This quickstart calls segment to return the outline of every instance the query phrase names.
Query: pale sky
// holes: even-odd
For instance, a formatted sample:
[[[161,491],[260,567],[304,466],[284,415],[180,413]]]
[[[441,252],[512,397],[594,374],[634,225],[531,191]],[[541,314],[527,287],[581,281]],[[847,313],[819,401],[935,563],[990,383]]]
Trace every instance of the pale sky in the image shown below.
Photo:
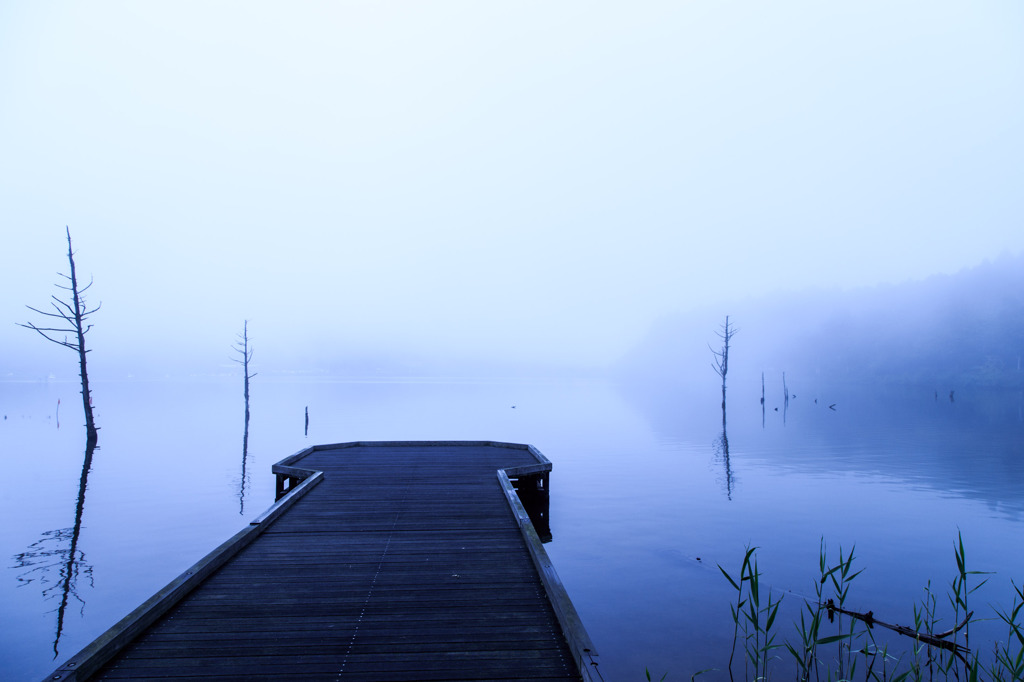
[[[294,349],[314,354],[391,350],[602,364],[624,352],[663,314],[760,295],[810,287],[854,287],[955,271],[1024,247],[1024,4],[1017,0],[803,2],[750,0],[685,2],[35,2],[13,0],[0,4],[0,308],[1,377],[9,358],[44,351],[53,362],[74,362],[15,324],[31,318],[24,305],[45,306],[57,271],[66,271],[64,225],[70,225],[82,274],[95,276],[93,354],[223,353],[248,317],[265,362]]]

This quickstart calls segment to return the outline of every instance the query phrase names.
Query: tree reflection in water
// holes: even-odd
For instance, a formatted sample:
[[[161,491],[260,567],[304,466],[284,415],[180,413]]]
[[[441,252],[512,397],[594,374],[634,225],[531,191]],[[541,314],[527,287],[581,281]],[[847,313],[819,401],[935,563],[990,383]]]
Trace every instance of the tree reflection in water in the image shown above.
[[[244,516],[244,506],[247,489],[250,485],[250,475],[247,468],[248,421],[248,409],[244,432],[243,441],[241,471],[240,482],[238,496],[240,504],[240,509],[239,514]]]
[[[717,462],[723,463],[725,478],[725,486],[727,495],[727,499],[731,501],[734,487],[734,474],[731,468],[728,437],[724,419],[724,409],[723,411],[723,428],[721,436],[713,442],[713,446]]]
[[[16,569],[25,569],[17,578],[22,588],[36,581],[41,586],[44,599],[48,600],[60,597],[60,602],[56,609],[57,621],[53,646],[55,660],[59,654],[59,643],[63,632],[65,615],[69,605],[73,600],[80,605],[80,614],[84,614],[85,601],[81,591],[84,586],[93,587],[93,566],[87,562],[84,551],[79,548],[79,542],[88,480],[94,451],[96,447],[94,439],[89,438],[87,444],[80,479],[73,526],[44,532],[39,540],[31,544],[26,551],[14,556]]]
[[[246,489],[249,484],[247,466],[247,452],[249,432],[250,412],[250,380],[257,375],[249,370],[254,351],[248,340],[247,319],[243,327],[243,332],[239,337],[233,348],[239,357],[233,359],[243,367],[244,385],[243,393],[245,413],[242,455],[241,479],[239,489],[240,515],[244,515],[244,508]]]

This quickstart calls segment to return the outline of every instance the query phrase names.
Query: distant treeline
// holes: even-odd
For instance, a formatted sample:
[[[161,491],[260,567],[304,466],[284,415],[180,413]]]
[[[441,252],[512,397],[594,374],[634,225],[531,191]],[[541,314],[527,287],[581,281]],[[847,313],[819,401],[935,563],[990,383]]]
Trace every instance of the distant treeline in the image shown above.
[[[741,332],[731,359],[737,369],[751,375],[766,370],[778,370],[826,381],[903,383],[934,387],[939,390],[974,387],[1024,388],[1024,255],[1002,257],[952,275],[934,276],[924,280],[846,291],[816,291],[750,301],[719,312],[719,317],[729,312]],[[714,340],[714,316],[710,310],[664,319],[638,348],[624,359],[619,369],[624,376],[680,380],[706,369],[709,355],[705,341]]]
[[[812,358],[823,374],[850,378],[858,375],[901,382],[963,386],[1024,387],[1022,360],[1024,353],[1024,258],[1018,256],[986,263],[951,276],[938,277],[879,290],[858,308],[856,291],[848,296],[851,300],[847,311],[839,311],[826,322],[818,333],[803,340],[803,348],[810,355],[815,347],[832,339],[843,339],[841,354],[818,353]]]

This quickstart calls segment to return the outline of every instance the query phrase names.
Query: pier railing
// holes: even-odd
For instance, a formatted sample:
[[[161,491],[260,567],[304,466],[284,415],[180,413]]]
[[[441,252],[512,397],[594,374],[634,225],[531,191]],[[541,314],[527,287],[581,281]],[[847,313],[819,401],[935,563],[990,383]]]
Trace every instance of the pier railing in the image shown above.
[[[598,654],[545,549],[541,538],[521,498],[524,488],[528,495],[536,495],[538,489],[543,489],[545,498],[547,494],[548,472],[551,468],[549,463],[545,470],[528,471],[536,467],[522,467],[497,471],[498,479],[515,516],[565,638],[584,682],[603,682],[598,666]],[[512,476],[519,480],[519,489],[513,484]]]
[[[45,679],[63,682],[80,682],[86,680],[166,613],[194,589],[255,539],[282,514],[323,479],[323,472],[309,472],[299,485],[289,489],[290,495],[278,500],[243,529],[190,567],[58,668]]]

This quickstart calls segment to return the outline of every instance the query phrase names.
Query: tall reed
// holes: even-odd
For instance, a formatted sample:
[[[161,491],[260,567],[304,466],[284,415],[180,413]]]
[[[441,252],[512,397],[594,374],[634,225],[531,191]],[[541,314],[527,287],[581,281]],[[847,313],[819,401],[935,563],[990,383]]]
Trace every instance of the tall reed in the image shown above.
[[[741,641],[744,660],[741,680],[768,681],[773,674],[773,664],[779,660],[776,650],[784,647],[796,664],[796,678],[801,682],[863,679],[867,682],[934,682],[938,680],[1012,682],[1024,682],[1024,588],[1011,581],[1014,595],[1010,609],[993,608],[996,618],[1007,627],[1006,639],[993,642],[991,658],[984,664],[977,652],[970,651],[970,624],[977,621],[971,608],[972,597],[988,580],[984,572],[968,570],[963,538],[959,532],[954,548],[957,572],[949,586],[948,599],[952,614],[952,627],[939,633],[939,599],[928,582],[922,602],[913,607],[913,627],[889,624],[874,617],[873,612],[860,613],[849,608],[850,587],[863,570],[854,567],[855,552],[839,550],[838,562],[830,566],[825,540],[820,540],[818,574],[814,587],[814,598],[806,600],[799,612],[795,639],[776,644],[775,623],[782,597],[775,598],[758,568],[757,547],[747,547],[736,578],[719,564],[720,571],[737,593],[730,608],[734,629],[728,667],[730,680],[736,682],[736,653]],[[909,638],[907,658],[891,656],[888,645],[879,646],[874,635],[879,627]]]
[[[775,643],[776,635],[773,628],[782,598],[774,600],[770,589],[766,590],[768,599],[762,601],[761,577],[756,558],[756,547],[747,547],[737,582],[720,564],[719,569],[737,592],[736,603],[730,605],[734,628],[732,647],[728,666],[730,679],[734,680],[733,668],[735,653],[741,631],[743,635],[744,653],[744,679],[750,679],[751,668],[754,680],[769,680],[770,661],[775,657],[772,651],[782,646]]]

